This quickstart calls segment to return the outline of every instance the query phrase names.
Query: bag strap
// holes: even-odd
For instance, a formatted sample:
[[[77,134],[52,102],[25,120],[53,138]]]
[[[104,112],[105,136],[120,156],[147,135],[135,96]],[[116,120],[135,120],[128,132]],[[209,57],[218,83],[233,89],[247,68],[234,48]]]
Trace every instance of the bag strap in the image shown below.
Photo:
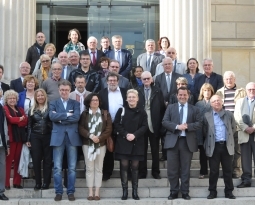
[[[121,116],[120,124],[122,124],[122,119],[125,114],[125,109],[126,108],[122,107],[122,111]]]
[[[108,111],[107,110],[103,110],[104,118],[105,121],[107,121],[107,117]]]

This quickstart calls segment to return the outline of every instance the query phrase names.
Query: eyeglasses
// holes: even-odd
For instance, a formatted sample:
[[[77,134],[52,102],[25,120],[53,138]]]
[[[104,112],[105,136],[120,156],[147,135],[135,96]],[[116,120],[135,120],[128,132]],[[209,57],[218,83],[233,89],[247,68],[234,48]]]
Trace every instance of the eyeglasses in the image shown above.
[[[147,79],[148,81],[152,78],[143,78],[142,80],[146,81]]]
[[[185,83],[177,83],[177,85],[188,85]]]
[[[97,99],[92,99],[91,101],[96,102],[100,101]]]
[[[49,60],[44,60],[40,62],[45,63],[50,62],[50,60]]]
[[[119,68],[119,66],[109,66],[112,68]]]
[[[108,80],[108,82],[117,82],[119,80]]]
[[[206,66],[204,67],[208,66],[209,67],[213,65],[211,64],[205,64],[202,66]]]
[[[167,54],[175,54],[175,52],[167,52]]]
[[[246,89],[250,92],[255,91],[255,89]]]
[[[69,89],[60,89],[61,92],[69,92],[71,90]]]
[[[90,60],[90,58],[81,58],[81,60]]]

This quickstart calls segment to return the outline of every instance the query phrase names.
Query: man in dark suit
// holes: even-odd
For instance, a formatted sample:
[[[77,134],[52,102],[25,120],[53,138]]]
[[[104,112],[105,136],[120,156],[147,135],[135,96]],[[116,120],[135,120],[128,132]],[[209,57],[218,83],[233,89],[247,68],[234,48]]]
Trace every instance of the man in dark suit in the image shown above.
[[[97,49],[97,45],[98,41],[97,40],[94,36],[90,36],[87,41],[87,43],[88,49],[84,51],[86,51],[90,54],[91,62],[90,66],[93,70],[97,71],[101,69],[100,68],[99,61],[102,56],[105,56],[105,53],[100,50]]]
[[[137,88],[139,95],[139,100],[138,105],[140,108],[145,110],[148,116],[148,128],[145,134],[144,141],[145,145],[144,150],[144,161],[140,161],[139,166],[139,178],[147,178],[147,161],[148,139],[150,142],[152,158],[152,176],[156,179],[161,179],[160,175],[159,164],[159,141],[161,134],[161,130],[162,126],[161,123],[165,111],[165,107],[163,95],[161,91],[157,86],[151,85],[152,81],[152,74],[148,71],[144,71],[141,76],[143,86]]]
[[[4,93],[4,92],[10,89],[10,86],[8,84],[1,82],[2,77],[4,73],[4,69],[2,65],[0,65],[0,87],[3,91],[3,95]]]
[[[69,76],[71,72],[74,68],[73,67],[68,65],[68,54],[65,52],[60,52],[58,55],[58,59],[63,68],[62,71],[61,78],[64,79],[68,80],[69,78]]]
[[[30,63],[24,62],[22,62],[19,67],[20,68],[20,72],[21,76],[19,78],[15,79],[10,82],[10,89],[12,89],[16,91],[18,93],[22,92],[23,90],[24,92],[24,88],[22,84],[23,80],[26,75],[29,75],[31,68],[29,64]]]
[[[103,36],[101,39],[101,46],[100,50],[104,52],[105,54],[109,51],[111,50],[110,41],[110,40],[107,36]]]
[[[200,90],[203,84],[206,83],[210,83],[214,89],[214,93],[215,92],[219,89],[224,86],[223,79],[222,75],[217,74],[213,72],[213,60],[211,59],[205,59],[204,58],[203,63],[204,74],[198,77],[195,82],[194,86],[195,94],[195,102],[197,102],[199,96]]]
[[[152,39],[148,39],[147,41],[146,39],[145,50],[146,48],[146,53],[144,53],[140,54],[137,58],[137,66],[139,66],[144,67],[142,68],[146,71],[152,72],[151,73],[153,77],[155,74],[156,68],[158,64],[162,62],[163,58],[165,58],[165,56],[155,52],[155,41]]]
[[[55,191],[56,195],[54,199],[56,201],[61,201],[63,192],[62,179],[62,173],[61,175],[63,156],[65,148],[67,153],[68,169],[68,174],[67,193],[69,201],[74,201],[75,199],[74,195],[75,189],[76,172],[77,152],[77,147],[82,145],[80,137],[78,133],[78,123],[80,116],[80,107],[79,103],[75,100],[69,99],[69,95],[71,90],[71,86],[70,82],[66,80],[59,81],[59,88],[60,98],[54,101],[50,102],[49,113],[50,120],[53,122],[53,128],[51,138],[50,146],[53,146],[54,175],[54,183]]]
[[[122,37],[119,35],[116,35],[112,36],[112,44],[114,47],[114,49],[107,52],[106,55],[108,58],[117,60],[118,61],[120,65],[119,74],[123,76],[124,77],[129,79],[130,72],[132,68],[132,55],[129,51],[125,49],[121,49],[122,45]]]
[[[178,193],[180,188],[182,196],[185,200],[190,200],[189,191],[190,169],[193,152],[197,152],[198,146],[196,134],[196,130],[201,129],[201,117],[199,113],[199,109],[196,107],[187,103],[189,96],[189,90],[185,87],[180,87],[177,92],[178,103],[173,104],[169,104],[165,113],[162,123],[167,131],[165,139],[165,143],[164,148],[167,149],[167,169],[168,179],[170,183],[170,194],[168,199],[171,200],[178,198]],[[181,179],[181,187],[179,187],[179,176]]]
[[[99,92],[99,95],[102,101],[102,109],[106,110],[110,113],[112,121],[113,122],[115,118],[115,116],[119,108],[124,106],[126,103],[126,89],[118,87],[119,75],[116,73],[110,72],[107,77],[107,81],[108,87],[103,89]],[[114,162],[113,153],[107,150],[105,155],[103,167],[103,180],[105,181],[109,179],[112,174],[112,173],[114,166]]]
[[[115,60],[111,60],[109,67],[109,71],[112,72],[116,73],[117,75],[119,72],[120,66],[119,62]],[[121,88],[127,89],[129,82],[129,80],[121,75],[119,75],[119,79],[118,86]],[[101,79],[101,90],[108,87],[107,81],[107,77],[105,77]]]

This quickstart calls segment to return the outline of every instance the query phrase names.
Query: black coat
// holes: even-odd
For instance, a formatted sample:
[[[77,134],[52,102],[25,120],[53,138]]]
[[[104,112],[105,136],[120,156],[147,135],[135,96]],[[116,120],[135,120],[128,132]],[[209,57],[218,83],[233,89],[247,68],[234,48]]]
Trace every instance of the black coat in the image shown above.
[[[22,84],[22,81],[20,77],[16,79],[15,79],[10,82],[10,89],[12,89],[18,93],[19,93],[25,90]]]
[[[3,91],[3,95],[8,89],[9,91],[10,87],[9,85],[2,82],[1,83],[1,87]]]
[[[130,154],[137,155],[144,155],[144,135],[148,127],[147,119],[147,115],[145,111],[143,109],[135,108],[130,108],[128,105],[123,108],[125,108],[125,112],[123,117],[121,117],[122,109],[122,108],[119,109],[116,114],[114,122],[114,126],[116,134],[115,153],[121,154],[125,154],[130,155]],[[129,133],[135,135],[135,139],[132,141],[128,141],[125,136]]]
[[[26,59],[25,61],[29,63],[31,67],[30,74],[32,74],[34,70],[36,64],[40,57],[40,54],[39,54],[37,49],[35,45],[35,44],[31,46],[27,51]]]
[[[151,116],[152,124],[155,136],[160,137],[162,129],[162,125],[161,123],[164,116],[165,110],[166,109],[165,106],[164,99],[163,95],[161,91],[158,87],[151,85],[150,107],[151,112]],[[145,108],[145,101],[144,86],[140,87],[138,87],[137,90],[139,94],[139,98],[138,107],[144,110]]]

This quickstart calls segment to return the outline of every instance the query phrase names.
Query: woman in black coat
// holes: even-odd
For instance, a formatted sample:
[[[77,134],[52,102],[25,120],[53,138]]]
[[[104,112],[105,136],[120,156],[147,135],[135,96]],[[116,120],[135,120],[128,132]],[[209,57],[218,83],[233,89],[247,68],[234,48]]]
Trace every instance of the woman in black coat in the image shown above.
[[[127,99],[128,105],[123,108],[119,109],[115,117],[114,124],[116,134],[115,155],[115,159],[120,161],[120,173],[123,192],[122,200],[126,200],[128,196],[128,184],[127,173],[130,160],[131,161],[132,177],[132,198],[139,201],[139,197],[137,193],[138,183],[138,175],[139,161],[144,160],[144,135],[147,129],[148,129],[147,116],[146,112],[144,110],[137,107],[138,97],[138,93],[135,89],[131,89],[127,91]]]
[[[38,190],[42,189],[43,190],[48,189],[51,181],[52,159],[52,148],[50,145],[52,127],[52,123],[49,118],[49,111],[46,92],[42,89],[35,90],[34,98],[35,102],[28,112],[28,130],[27,147],[31,147],[34,173],[35,173],[35,178],[36,184],[33,190]],[[42,185],[41,170],[41,160],[43,160],[43,183]]]

